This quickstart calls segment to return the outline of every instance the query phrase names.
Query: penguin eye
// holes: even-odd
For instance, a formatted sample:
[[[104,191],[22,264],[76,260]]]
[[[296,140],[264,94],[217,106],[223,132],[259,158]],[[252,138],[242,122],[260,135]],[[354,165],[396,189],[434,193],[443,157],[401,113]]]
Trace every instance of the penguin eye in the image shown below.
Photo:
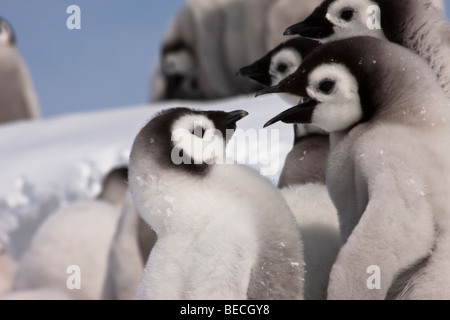
[[[200,126],[196,126],[193,131],[192,133],[191,131],[191,133],[200,138],[203,138],[205,133],[205,132],[204,128]]]
[[[331,80],[323,80],[319,85],[319,90],[326,94],[329,94],[331,92],[335,85],[335,82]]]
[[[287,64],[283,63],[279,63],[277,66],[277,71],[281,73],[284,73],[287,69],[288,68]]]
[[[354,12],[354,10],[352,9],[344,9],[340,14],[340,18],[348,22],[349,21],[353,18]]]

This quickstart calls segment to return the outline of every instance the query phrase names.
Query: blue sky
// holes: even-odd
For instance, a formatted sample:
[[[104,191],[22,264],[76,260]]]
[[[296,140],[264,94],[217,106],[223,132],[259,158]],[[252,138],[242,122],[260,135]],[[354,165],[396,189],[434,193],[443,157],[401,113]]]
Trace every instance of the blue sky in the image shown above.
[[[5,18],[12,24],[16,34],[19,48],[29,67],[38,95],[44,117],[91,110],[106,109],[144,103],[148,101],[151,73],[159,55],[159,47],[165,30],[173,17],[183,5],[184,0],[153,0],[149,1],[99,0],[2,0],[0,7],[0,15]],[[66,21],[69,16],[65,10],[71,5],[78,5],[81,9],[81,30],[67,30]],[[447,8],[447,16],[450,16],[450,0],[445,0]]]
[[[26,61],[33,78],[44,117],[82,111],[118,107],[148,102],[151,73],[159,55],[159,46],[165,30],[173,17],[183,5],[184,0],[153,0],[149,1],[101,0],[2,0],[0,7],[0,15],[8,20],[13,26],[17,37],[19,50]],[[66,13],[67,7],[73,4],[78,5],[81,10],[81,30],[68,30],[66,26],[67,19],[70,15]]]

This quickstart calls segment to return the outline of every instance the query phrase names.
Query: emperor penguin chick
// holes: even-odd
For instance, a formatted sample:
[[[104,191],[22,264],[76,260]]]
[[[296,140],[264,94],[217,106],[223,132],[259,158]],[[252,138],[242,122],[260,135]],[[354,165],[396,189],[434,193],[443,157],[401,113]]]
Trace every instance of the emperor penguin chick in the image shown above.
[[[26,66],[16,46],[16,40],[12,28],[4,19],[0,18],[0,110],[0,124],[20,120],[32,119],[40,117],[40,111],[35,91]]]
[[[304,37],[321,40],[326,42],[358,36],[372,36],[399,44],[409,49],[425,59],[434,71],[441,86],[450,99],[450,62],[448,58],[450,54],[450,25],[441,9],[442,3],[435,1],[433,6],[429,0],[403,0],[399,1],[385,0],[325,0],[311,15],[302,22],[290,27],[285,31],[286,35],[298,34]]]
[[[35,299],[54,298],[59,292],[62,297],[69,297],[73,299],[82,299],[97,300],[101,298],[103,288],[107,272],[108,256],[109,250],[127,189],[126,181],[127,181],[126,169],[120,168],[111,172],[106,178],[103,184],[103,190],[96,200],[83,202],[74,204],[51,215],[44,221],[34,236],[32,242],[22,258],[14,286],[14,291],[23,291],[25,296],[30,297],[34,294],[38,295],[43,292],[52,292],[52,295],[36,296]],[[80,290],[69,290],[68,284],[71,273],[75,280],[78,274],[81,286]],[[21,298],[23,294],[19,294],[13,296]],[[75,285],[78,281],[74,280]]]
[[[192,49],[183,42],[180,41],[175,43],[165,45],[162,50],[161,64],[160,68],[165,82],[163,85],[165,91],[159,99],[163,100],[180,99],[193,99],[200,100],[205,98],[201,88],[200,87],[198,65]]]
[[[338,212],[341,230],[342,246],[331,273],[328,294],[328,299],[384,299],[393,285],[397,293],[396,298],[411,299],[450,299],[450,278],[440,276],[450,269],[450,254],[448,248],[450,241],[450,209],[448,195],[450,191],[450,127],[448,121],[450,117],[449,103],[440,86],[436,83],[434,74],[421,58],[401,46],[371,37],[355,37],[325,45],[305,60],[297,72],[280,83],[278,90],[291,92],[306,97],[308,101],[282,113],[267,123],[269,125],[277,121],[313,123],[330,132],[331,149],[327,175],[327,187]],[[379,289],[373,290],[367,281],[373,270],[381,270]]]
[[[325,177],[326,165],[329,149],[329,140],[328,133],[313,125],[294,124],[294,144],[293,148],[287,157],[278,185],[281,189],[287,186],[298,185],[308,183],[325,183]],[[266,87],[278,85],[284,79],[296,71],[305,57],[321,45],[318,41],[301,38],[293,38],[281,44],[272,50],[263,57],[252,64],[240,69],[239,74],[248,77]],[[302,97],[284,93],[279,93],[280,97],[290,105],[297,105]]]
[[[246,116],[248,112],[196,111],[184,107],[164,111],[151,120],[136,137],[131,151],[129,184],[134,201],[141,216],[156,231],[158,238],[147,262],[137,296],[139,299],[303,299],[303,263],[302,246],[292,213],[277,189],[269,182],[249,168],[225,160],[225,147],[236,127],[236,122]]]

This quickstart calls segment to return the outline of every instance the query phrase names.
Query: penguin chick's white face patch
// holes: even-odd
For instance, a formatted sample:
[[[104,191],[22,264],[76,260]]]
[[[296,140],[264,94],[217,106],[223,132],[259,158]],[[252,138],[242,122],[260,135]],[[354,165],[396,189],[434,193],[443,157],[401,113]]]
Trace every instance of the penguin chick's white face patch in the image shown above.
[[[194,60],[192,56],[188,50],[179,50],[177,51],[168,53],[164,56],[163,61],[163,69],[165,73],[170,76],[173,75],[189,75],[193,73],[195,68],[195,64]]]
[[[319,66],[310,73],[307,91],[311,98],[316,99],[319,103],[315,108],[312,117],[312,124],[316,125],[328,132],[335,132],[345,130],[360,121],[363,114],[358,91],[358,83],[356,79],[344,65],[334,63],[332,64],[324,64]]]
[[[284,48],[272,56],[269,72],[271,76],[272,81],[272,85],[277,85],[284,79],[296,71],[300,65],[302,61],[302,57],[300,53],[296,50],[292,48]]]
[[[182,164],[182,159],[186,159],[186,157],[179,157],[180,152],[192,160],[194,164],[217,164],[224,163],[226,140],[223,136],[220,130],[216,129],[214,124],[211,120],[204,116],[198,115],[186,115],[175,121],[171,129],[172,135],[172,139],[174,146],[172,153],[172,162],[177,165]]]
[[[386,38],[381,28],[373,26],[380,25],[380,21],[379,9],[377,13],[372,8],[379,8],[375,2],[370,0],[336,0],[330,4],[325,18],[332,23],[334,32],[331,36],[322,40],[329,41],[333,41],[359,36],[370,36],[382,39],[386,39]]]

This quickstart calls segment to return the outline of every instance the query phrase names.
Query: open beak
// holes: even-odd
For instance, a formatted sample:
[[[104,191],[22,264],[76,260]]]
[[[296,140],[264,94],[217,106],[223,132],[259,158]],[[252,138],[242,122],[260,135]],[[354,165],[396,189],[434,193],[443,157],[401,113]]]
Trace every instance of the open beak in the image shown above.
[[[313,113],[315,108],[319,102],[316,100],[308,100],[281,113],[266,123],[263,128],[265,128],[279,121],[286,123],[301,123],[306,124],[311,123]]]
[[[255,97],[258,97],[266,94],[273,93],[285,93],[286,91],[281,86],[277,85],[276,86],[268,87],[263,89],[256,93]]]
[[[228,129],[232,129],[236,127],[236,123],[240,120],[249,115],[249,113],[243,110],[236,110],[238,111],[229,112],[227,115],[226,126]]]

